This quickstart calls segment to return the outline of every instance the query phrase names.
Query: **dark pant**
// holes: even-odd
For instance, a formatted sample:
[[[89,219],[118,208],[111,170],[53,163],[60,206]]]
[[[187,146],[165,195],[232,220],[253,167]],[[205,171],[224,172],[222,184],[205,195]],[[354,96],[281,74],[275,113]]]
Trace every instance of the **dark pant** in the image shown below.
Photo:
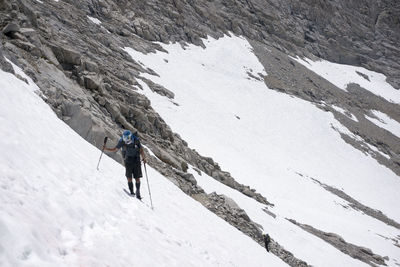
[[[135,193],[133,191],[133,185],[132,178],[135,178],[136,182],[135,184],[136,186],[136,197],[140,199],[141,198],[140,193],[140,179],[142,176],[140,157],[130,158],[128,157],[125,161],[126,175],[127,180],[128,178],[128,186],[131,193],[131,194]]]
[[[129,179],[133,178],[137,179],[142,177],[141,165],[140,158],[128,158],[125,160],[126,176]]]

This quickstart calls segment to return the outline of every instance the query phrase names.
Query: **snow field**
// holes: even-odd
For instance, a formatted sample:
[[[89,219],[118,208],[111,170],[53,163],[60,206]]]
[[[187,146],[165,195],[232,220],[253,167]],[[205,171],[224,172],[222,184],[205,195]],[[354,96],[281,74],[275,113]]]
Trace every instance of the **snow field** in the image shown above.
[[[268,253],[260,246],[186,195],[165,178],[149,167],[148,171],[155,209],[151,210],[148,206],[124,194],[122,189],[127,187],[123,167],[110,158],[104,155],[100,164],[100,171],[95,170],[101,151],[89,144],[59,119],[52,111],[34,92],[37,87],[33,84],[28,85],[11,74],[0,71],[0,145],[3,149],[0,158],[0,266],[196,266],[280,266],[284,264],[280,259]],[[146,181],[142,179],[142,193],[145,202],[149,203]]]
[[[393,219],[400,221],[400,214],[398,209],[400,181],[396,175],[385,167],[380,165],[371,157],[353,148],[342,140],[337,129],[349,131],[329,113],[323,112],[310,103],[268,89],[263,82],[249,78],[247,71],[266,74],[246,40],[238,37],[225,37],[218,40],[205,39],[206,49],[190,45],[183,48],[178,44],[161,45],[168,53],[160,52],[144,55],[130,48],[124,48],[134,59],[157,73],[159,77],[146,74],[142,76],[162,85],[176,94],[172,101],[151,91],[145,83],[140,81],[144,94],[150,99],[154,108],[174,131],[179,133],[188,144],[203,155],[212,157],[225,171],[229,171],[238,182],[251,186],[276,205],[274,209],[279,218],[291,218],[324,231],[337,233],[350,243],[367,246],[380,255],[390,257],[389,265],[394,265],[393,258],[400,260],[399,248],[393,246],[393,242],[378,235],[394,238],[399,235],[399,230],[360,213],[341,207],[348,204],[304,177],[310,177],[342,190],[365,205],[380,210]],[[339,253],[328,244],[317,240],[295,226],[279,221],[269,223],[270,235],[299,257],[316,266],[342,266],[345,261],[351,266],[347,255]],[[313,253],[303,244],[312,245],[325,253]],[[263,222],[261,218],[270,216],[259,212],[251,218]],[[250,213],[251,205],[246,205],[245,210]],[[288,231],[296,236],[288,237]]]

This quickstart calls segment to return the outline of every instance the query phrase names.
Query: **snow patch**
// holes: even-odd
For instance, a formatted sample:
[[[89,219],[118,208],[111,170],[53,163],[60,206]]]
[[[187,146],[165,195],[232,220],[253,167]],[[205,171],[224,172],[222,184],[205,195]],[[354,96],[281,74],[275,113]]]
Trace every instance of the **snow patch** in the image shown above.
[[[94,23],[98,25],[102,24],[100,23],[102,22],[98,19],[90,16],[87,16],[88,19]]]
[[[297,57],[293,59],[300,63],[317,74],[321,76],[342,90],[347,91],[347,85],[351,83],[355,83],[376,95],[380,96],[391,102],[400,104],[400,91],[392,87],[386,80],[386,76],[382,74],[360,67],[348,65],[333,63],[322,59],[315,61],[306,58],[302,59]]]
[[[388,159],[390,159],[390,156],[383,152],[382,152],[376,147],[368,143],[365,144],[369,147],[369,148],[377,153],[378,153]]]
[[[368,120],[372,122],[378,126],[390,132],[394,135],[400,138],[400,123],[395,120],[391,118],[386,114],[382,112],[375,110],[371,110],[371,113],[374,113],[372,114],[378,118],[374,118],[369,116],[365,116]]]
[[[333,105],[331,107],[338,112],[355,121],[358,122],[358,120],[354,115],[347,111],[337,106]]]

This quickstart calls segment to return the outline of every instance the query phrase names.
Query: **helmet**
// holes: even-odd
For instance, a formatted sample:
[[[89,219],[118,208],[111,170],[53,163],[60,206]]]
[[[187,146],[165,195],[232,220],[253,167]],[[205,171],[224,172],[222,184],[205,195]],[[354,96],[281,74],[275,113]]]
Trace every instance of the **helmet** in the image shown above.
[[[122,138],[124,142],[127,142],[131,140],[131,132],[129,130],[125,130],[123,133]]]

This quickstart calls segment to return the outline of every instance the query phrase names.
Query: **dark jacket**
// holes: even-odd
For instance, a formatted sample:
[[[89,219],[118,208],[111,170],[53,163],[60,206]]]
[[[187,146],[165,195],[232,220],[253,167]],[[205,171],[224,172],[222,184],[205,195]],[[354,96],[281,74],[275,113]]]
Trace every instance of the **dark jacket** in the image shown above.
[[[122,148],[122,154],[125,161],[141,160],[140,159],[140,152],[141,146],[140,141],[137,137],[132,135],[132,139],[129,143],[125,143],[122,138],[119,140],[116,146],[117,149]]]

